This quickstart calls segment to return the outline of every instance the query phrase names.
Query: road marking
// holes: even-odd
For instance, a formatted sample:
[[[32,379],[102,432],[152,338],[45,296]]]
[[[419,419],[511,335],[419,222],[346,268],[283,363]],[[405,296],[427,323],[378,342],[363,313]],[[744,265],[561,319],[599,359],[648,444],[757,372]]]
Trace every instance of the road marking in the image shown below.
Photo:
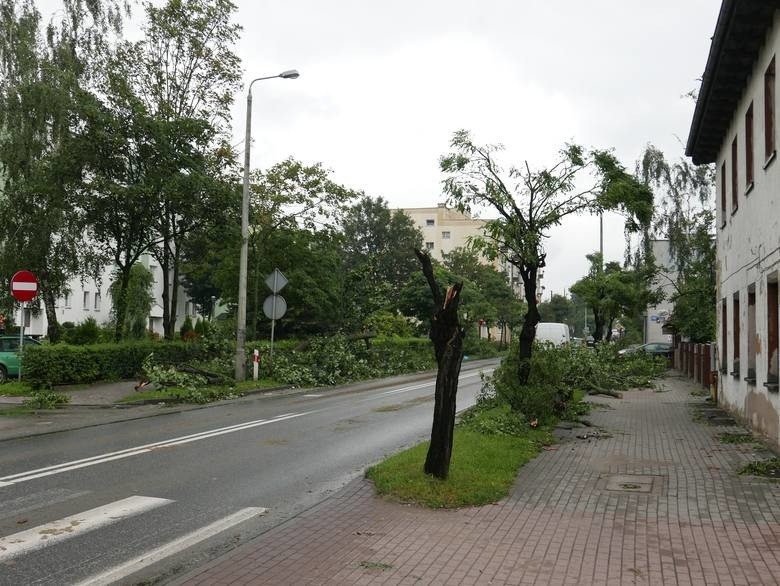
[[[139,496],[133,496],[49,523],[32,528],[0,539],[0,562],[49,546],[82,534],[174,502],[168,499]]]
[[[424,383],[392,390],[380,393],[381,396],[391,395],[403,393],[421,389],[430,386],[435,385],[435,379]],[[482,371],[473,373],[465,374],[460,375],[459,380],[472,377],[481,375]],[[493,372],[491,370],[485,372]]]
[[[126,458],[150,452],[154,450],[181,445],[226,434],[296,418],[312,413],[313,411],[284,414],[268,420],[262,419],[170,439],[82,459],[15,474],[0,478],[0,487],[6,486],[96,465]]]
[[[103,573],[89,578],[77,584],[76,586],[97,586],[113,584],[159,561],[195,545],[213,536],[253,517],[265,514],[268,509],[257,507],[251,507],[240,510],[209,525],[185,535],[107,571]]]
[[[323,396],[322,394],[305,394],[301,396],[305,398],[317,398]]]

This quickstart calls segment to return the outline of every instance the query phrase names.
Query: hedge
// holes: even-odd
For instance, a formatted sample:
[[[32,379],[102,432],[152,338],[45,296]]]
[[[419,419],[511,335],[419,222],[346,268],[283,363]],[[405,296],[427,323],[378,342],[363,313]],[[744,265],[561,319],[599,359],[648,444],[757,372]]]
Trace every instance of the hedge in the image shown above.
[[[33,346],[25,347],[23,357],[23,378],[35,388],[50,387],[54,385],[92,383],[97,381],[126,379],[136,377],[140,373],[142,360],[152,352],[158,361],[165,364],[176,364],[208,358],[206,350],[199,343],[187,342],[138,341],[115,344],[98,344],[79,346],[64,344]]]

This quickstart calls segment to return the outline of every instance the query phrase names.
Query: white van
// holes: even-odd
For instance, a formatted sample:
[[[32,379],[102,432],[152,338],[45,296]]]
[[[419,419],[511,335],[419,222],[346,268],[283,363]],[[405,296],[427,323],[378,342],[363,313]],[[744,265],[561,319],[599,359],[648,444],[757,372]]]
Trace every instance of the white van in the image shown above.
[[[536,325],[535,340],[541,343],[546,342],[551,342],[556,346],[560,346],[570,341],[570,334],[568,325],[563,323],[547,322],[541,322]]]

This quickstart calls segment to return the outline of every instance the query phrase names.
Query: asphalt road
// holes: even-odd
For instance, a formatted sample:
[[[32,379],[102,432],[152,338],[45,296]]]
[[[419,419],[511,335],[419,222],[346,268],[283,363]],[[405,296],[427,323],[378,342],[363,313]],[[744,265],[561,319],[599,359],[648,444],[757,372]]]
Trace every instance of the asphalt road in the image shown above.
[[[104,583],[136,584],[145,580],[160,581],[190,569],[314,505],[386,455],[427,438],[431,427],[434,377],[423,380],[394,379],[391,383],[247,398],[203,409],[46,435],[0,442],[0,581],[1,585]],[[464,363],[458,395],[458,410],[471,406],[481,386],[480,371],[491,372],[496,362]]]

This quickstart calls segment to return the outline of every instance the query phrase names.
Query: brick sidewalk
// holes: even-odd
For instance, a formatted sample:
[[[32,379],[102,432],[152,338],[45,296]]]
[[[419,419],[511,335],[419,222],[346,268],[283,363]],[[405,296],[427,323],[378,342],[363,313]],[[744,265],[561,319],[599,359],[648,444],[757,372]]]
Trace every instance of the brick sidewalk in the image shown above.
[[[666,392],[636,391],[626,393],[623,400],[598,398],[590,420],[612,437],[567,440],[523,467],[509,497],[496,505],[450,511],[434,511],[385,502],[373,496],[371,484],[361,478],[314,508],[175,582],[192,585],[262,584],[281,585],[326,584],[334,585],[373,584],[553,584],[557,585],[692,584],[780,584],[780,483],[736,474],[743,463],[771,454],[756,446],[723,444],[716,437],[719,433],[744,431],[716,418],[710,425],[704,399],[690,395],[695,387],[676,377],[664,382]]]

